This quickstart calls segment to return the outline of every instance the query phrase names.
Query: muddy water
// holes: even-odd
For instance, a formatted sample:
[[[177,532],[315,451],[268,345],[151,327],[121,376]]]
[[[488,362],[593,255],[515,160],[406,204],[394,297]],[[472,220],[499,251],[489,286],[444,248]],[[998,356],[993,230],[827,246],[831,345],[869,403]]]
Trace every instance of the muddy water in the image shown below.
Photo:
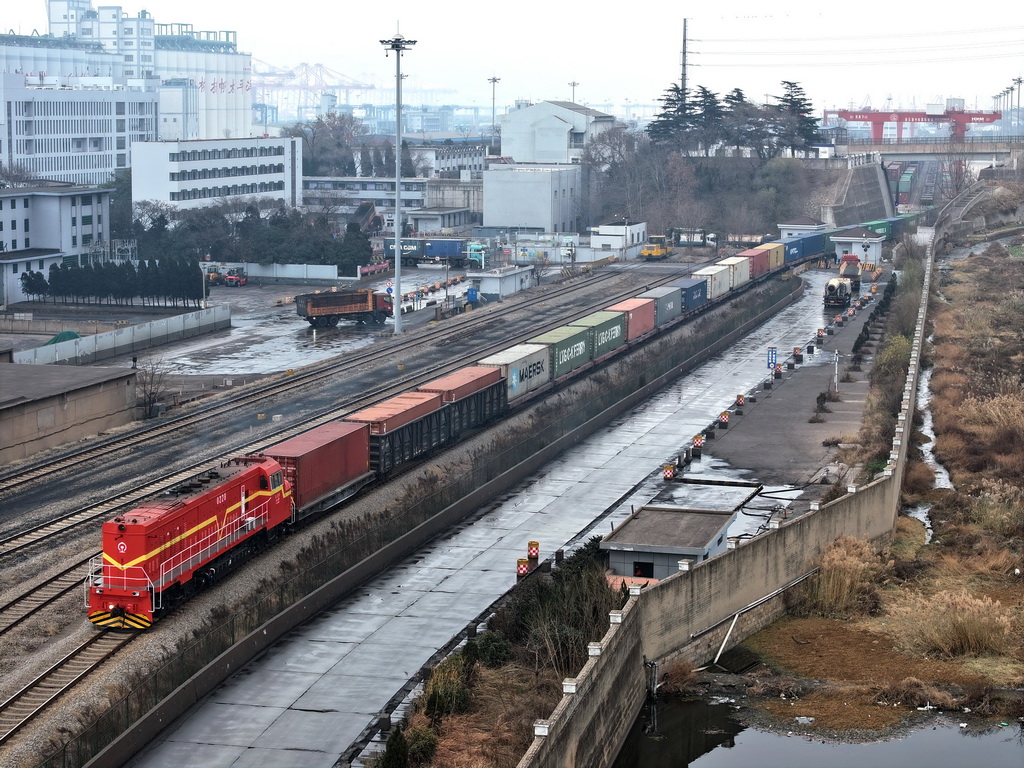
[[[954,716],[936,716],[912,732],[869,743],[828,743],[798,730],[770,732],[745,727],[738,722],[736,706],[728,702],[718,703],[663,701],[655,708],[645,710],[635,724],[612,768],[747,768],[751,767],[828,768],[904,768],[908,766],[927,766],[931,768],[966,768],[972,766],[991,768],[1020,768],[1024,763],[1024,723],[965,723]]]

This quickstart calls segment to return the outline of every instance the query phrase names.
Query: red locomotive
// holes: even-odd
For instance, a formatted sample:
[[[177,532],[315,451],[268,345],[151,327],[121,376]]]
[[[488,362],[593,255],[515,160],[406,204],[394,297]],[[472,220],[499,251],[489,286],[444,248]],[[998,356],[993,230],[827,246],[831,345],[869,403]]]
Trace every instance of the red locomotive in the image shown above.
[[[102,530],[102,554],[93,560],[87,582],[89,621],[103,628],[137,630],[146,628],[164,611],[230,569],[235,562],[267,545],[276,527],[289,520],[292,514],[292,491],[277,460],[261,457],[242,457],[203,474],[120,517],[104,523]]]

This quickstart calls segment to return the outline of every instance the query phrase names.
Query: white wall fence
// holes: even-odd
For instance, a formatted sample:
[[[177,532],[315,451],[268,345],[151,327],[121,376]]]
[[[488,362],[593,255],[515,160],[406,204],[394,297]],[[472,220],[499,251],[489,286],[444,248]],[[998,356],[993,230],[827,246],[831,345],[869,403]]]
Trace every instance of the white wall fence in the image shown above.
[[[223,271],[232,268],[241,268],[245,270],[249,278],[255,281],[270,283],[314,283],[321,282],[334,283],[345,280],[358,280],[362,276],[358,274],[348,275],[339,274],[338,266],[332,265],[290,264],[272,264],[264,265],[255,263],[235,262],[211,262],[202,262],[203,268],[217,267]],[[375,265],[369,267],[360,267],[359,270],[376,271],[386,271],[387,267]]]
[[[153,347],[201,335],[205,333],[231,327],[231,311],[229,306],[218,306],[211,308],[165,318],[142,324],[129,326],[113,331],[80,338],[14,353],[12,362],[28,364],[56,364],[79,365],[92,363],[120,355],[131,354]]]

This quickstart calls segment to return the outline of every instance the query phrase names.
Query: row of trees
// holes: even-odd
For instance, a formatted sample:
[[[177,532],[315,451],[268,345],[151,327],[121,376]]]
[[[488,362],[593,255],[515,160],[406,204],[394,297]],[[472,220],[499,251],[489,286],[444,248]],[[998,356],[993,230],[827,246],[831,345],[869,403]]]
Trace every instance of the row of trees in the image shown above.
[[[806,204],[816,180],[827,183],[829,179],[812,175],[800,161],[784,156],[787,149],[805,149],[817,139],[817,122],[812,115],[812,106],[797,83],[783,82],[784,95],[768,106],[751,103],[738,87],[722,99],[704,87],[685,94],[674,84],[661,102],[666,106],[645,131],[632,131],[622,127],[605,132],[585,147],[581,159],[590,179],[579,198],[581,221],[589,222],[625,219],[647,221],[651,232],[661,232],[672,226],[696,227],[722,233],[769,234],[779,221],[807,213]]]
[[[667,144],[674,150],[687,155],[698,154],[705,156],[728,149],[739,155],[747,150],[766,162],[788,149],[796,151],[806,149],[819,140],[818,121],[813,115],[813,107],[800,85],[791,81],[782,81],[783,93],[774,104],[757,104],[750,101],[739,87],[734,89],[723,98],[701,85],[692,94],[674,83],[660,101],[664,107],[647,129],[654,142]]]
[[[395,172],[395,153],[394,144],[388,140],[371,142],[366,126],[354,116],[341,114],[327,114],[306,122],[297,123],[282,130],[282,135],[302,138],[304,171],[309,176],[330,176],[393,177]],[[407,142],[402,141],[402,176],[412,178],[420,175],[426,170],[423,163],[415,158]]]
[[[97,263],[83,266],[73,265],[64,267],[55,264],[50,266],[48,278],[38,271],[23,272],[20,278],[22,290],[32,301],[44,301],[48,298],[65,303],[90,303],[124,305],[134,305],[136,298],[144,305],[181,306],[199,306],[207,291],[205,276],[197,260],[171,257],[158,260]]]

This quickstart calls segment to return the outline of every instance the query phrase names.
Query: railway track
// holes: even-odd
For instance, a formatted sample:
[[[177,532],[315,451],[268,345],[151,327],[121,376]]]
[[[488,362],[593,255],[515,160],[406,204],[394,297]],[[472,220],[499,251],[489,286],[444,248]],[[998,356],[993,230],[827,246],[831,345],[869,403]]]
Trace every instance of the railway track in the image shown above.
[[[0,745],[5,742],[61,696],[132,640],[134,636],[109,633],[97,633],[67,656],[62,659],[0,705]]]
[[[43,479],[52,479],[55,473],[72,471],[92,460],[108,459],[112,452],[128,449],[197,425],[216,411],[219,417],[295,391],[336,375],[339,370],[379,359],[382,350],[371,349],[345,356],[341,359],[303,369],[285,379],[244,392],[155,425],[143,427],[123,436],[94,442],[87,447],[49,459],[31,464],[0,476],[0,499],[13,490]],[[485,314],[468,316],[456,329],[438,330],[432,342],[440,346],[458,340],[463,340],[466,334],[497,321],[504,314],[559,300],[548,295],[527,298],[509,307]],[[615,278],[617,273],[591,276],[572,286],[570,291],[579,292]],[[423,340],[416,338],[405,338],[388,345],[387,354],[394,354],[420,346]],[[399,385],[402,379],[392,379]]]
[[[65,691],[130,642],[134,636],[98,632],[71,654],[0,706],[0,744],[42,712]],[[203,461],[70,513],[58,519],[0,541],[0,565],[9,555],[53,539],[85,524],[95,524],[135,505],[145,498],[180,483],[215,463]],[[389,383],[371,393],[364,392],[305,422],[262,437],[257,441],[229,451],[230,455],[256,451],[268,445],[348,413],[354,409],[387,396],[394,391],[405,391],[412,384],[434,378],[489,353],[490,349],[475,349],[451,356],[437,366]],[[44,583],[12,598],[6,605],[0,606],[0,636],[36,611],[80,587],[89,555]],[[637,293],[635,287],[603,295],[599,300],[581,311],[582,315]],[[432,337],[431,342],[439,346],[447,337],[464,343],[467,329],[462,326],[447,333]],[[329,375],[339,366],[331,365],[317,372],[317,378]],[[492,346],[493,350],[506,348],[515,341],[507,339]],[[650,282],[652,286],[669,282],[675,275]],[[480,318],[481,323],[493,323],[497,319],[492,315]],[[531,335],[543,332],[547,326],[538,326],[530,330]],[[566,323],[564,317],[549,325],[555,327]],[[153,439],[147,430],[141,437],[142,441]],[[603,281],[590,280],[585,287],[591,287]],[[422,338],[408,342],[413,345],[423,344]],[[349,366],[353,364],[350,356],[342,365]],[[218,405],[217,411],[223,414],[224,406]],[[523,309],[522,303],[511,309]],[[397,348],[389,347],[389,354]]]

